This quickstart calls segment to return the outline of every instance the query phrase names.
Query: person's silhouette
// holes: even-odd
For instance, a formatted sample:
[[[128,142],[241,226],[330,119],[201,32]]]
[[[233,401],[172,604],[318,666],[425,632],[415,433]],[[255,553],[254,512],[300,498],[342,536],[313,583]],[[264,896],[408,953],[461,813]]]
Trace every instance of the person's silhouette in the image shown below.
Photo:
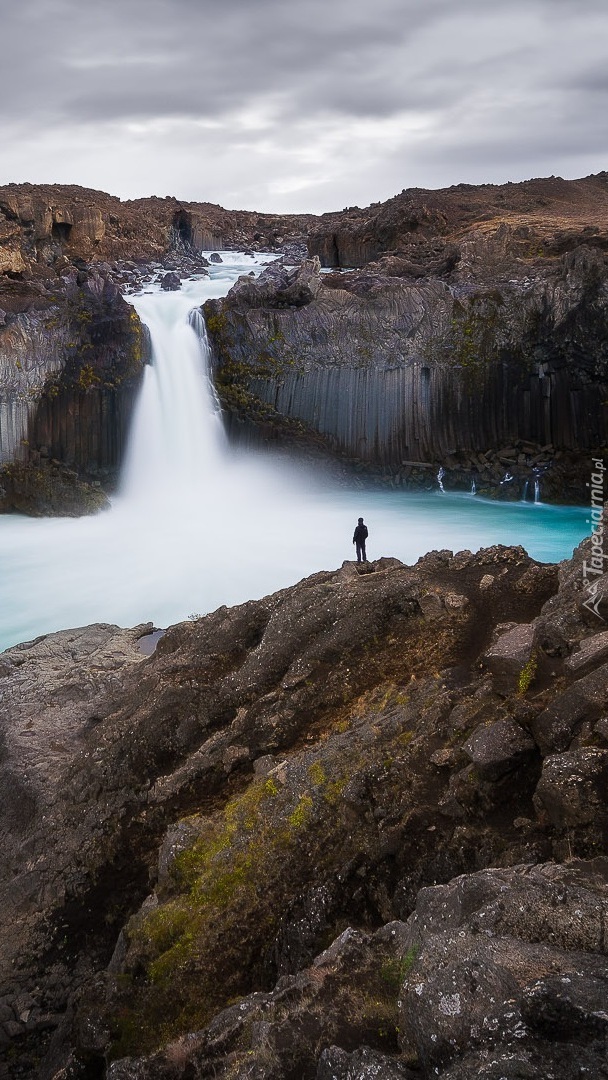
[[[364,523],[363,518],[359,518],[358,523],[354,531],[353,542],[356,546],[357,562],[366,561],[366,550],[365,543],[368,536],[368,530]]]

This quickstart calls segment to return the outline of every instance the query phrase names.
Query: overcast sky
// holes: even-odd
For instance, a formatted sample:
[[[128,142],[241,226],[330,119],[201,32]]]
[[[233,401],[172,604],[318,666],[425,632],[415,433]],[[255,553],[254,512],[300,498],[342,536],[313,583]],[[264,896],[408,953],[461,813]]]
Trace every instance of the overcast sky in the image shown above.
[[[608,168],[608,2],[602,0],[88,0],[2,0],[2,92],[0,106],[0,182],[78,183],[128,198],[154,194],[217,202],[229,208],[320,212],[384,199],[410,186],[441,187],[460,182],[500,182],[554,174],[572,178]]]

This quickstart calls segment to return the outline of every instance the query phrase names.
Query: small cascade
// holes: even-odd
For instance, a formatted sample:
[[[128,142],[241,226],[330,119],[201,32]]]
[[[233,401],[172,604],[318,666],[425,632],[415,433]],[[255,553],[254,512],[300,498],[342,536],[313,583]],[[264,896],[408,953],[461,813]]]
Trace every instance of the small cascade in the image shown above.
[[[524,484],[524,486],[522,496],[522,502],[527,502],[528,500],[529,481],[527,479]]]
[[[501,485],[512,482],[514,478],[512,474],[508,471],[506,471],[503,478],[500,482]]]
[[[438,471],[437,476],[437,480],[441,493],[445,493],[443,482],[443,478],[445,474],[445,469],[441,466]]]
[[[476,484],[475,479],[472,479],[470,493],[473,496],[477,495],[476,494]]]
[[[536,505],[540,504],[541,500],[540,495],[540,480],[537,476],[534,481],[534,504]]]
[[[222,410],[220,401],[211,375],[210,358],[211,353],[206,324],[201,309],[197,307],[192,309],[189,313],[188,320],[200,344],[203,360],[203,376],[210,403],[213,407],[215,413],[221,415]]]

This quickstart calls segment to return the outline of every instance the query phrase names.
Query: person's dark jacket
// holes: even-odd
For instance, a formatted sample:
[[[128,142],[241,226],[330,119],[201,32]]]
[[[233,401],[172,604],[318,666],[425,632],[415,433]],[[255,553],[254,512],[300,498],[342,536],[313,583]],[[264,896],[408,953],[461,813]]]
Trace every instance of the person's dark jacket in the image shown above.
[[[353,537],[353,542],[361,544],[367,539],[368,535],[368,531],[367,527],[363,524],[360,525],[358,524],[355,529]]]

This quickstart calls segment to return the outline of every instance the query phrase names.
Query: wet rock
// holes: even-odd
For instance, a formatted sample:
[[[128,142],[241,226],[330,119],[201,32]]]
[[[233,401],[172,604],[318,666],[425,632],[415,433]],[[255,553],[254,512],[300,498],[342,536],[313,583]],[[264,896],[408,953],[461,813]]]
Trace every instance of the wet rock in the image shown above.
[[[76,517],[109,509],[110,505],[108,497],[96,481],[91,483],[81,480],[76,472],[62,468],[56,460],[50,463],[40,458],[29,462],[15,462],[0,469],[0,514],[16,512],[34,517]]]
[[[163,275],[160,282],[162,291],[178,291],[181,287],[181,280],[178,274],[173,271],[171,271]]]
[[[226,303],[232,306],[241,305],[250,308],[268,307],[272,308],[301,307],[311,303],[321,286],[318,259],[307,259],[300,266],[290,269],[283,265],[269,264],[259,276],[250,281],[245,277],[241,277],[229,292]]]
[[[223,262],[221,256],[216,252],[210,254],[209,258],[209,262],[215,264],[219,264]]]

